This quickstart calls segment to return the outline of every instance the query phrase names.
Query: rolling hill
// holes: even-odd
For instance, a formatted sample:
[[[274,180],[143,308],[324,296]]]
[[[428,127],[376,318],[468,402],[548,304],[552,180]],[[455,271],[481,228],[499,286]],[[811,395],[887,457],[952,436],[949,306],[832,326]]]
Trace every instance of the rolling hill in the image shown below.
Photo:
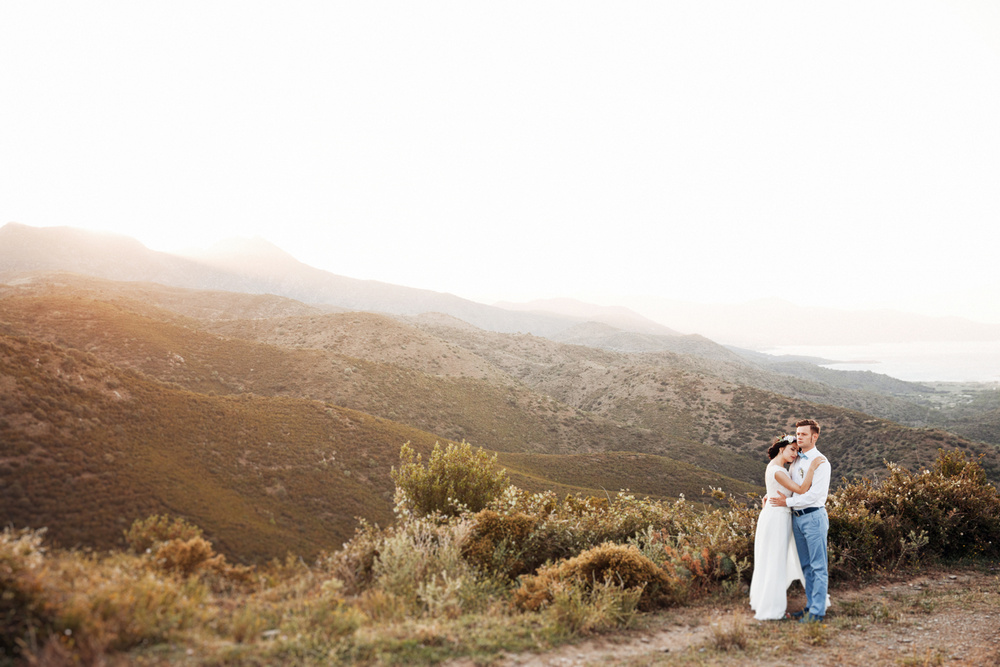
[[[359,517],[381,523],[392,520],[392,470],[404,441],[427,453],[436,441],[466,441],[497,453],[515,483],[527,489],[602,495],[622,489],[654,497],[696,496],[711,485],[739,495],[759,490],[766,445],[800,417],[815,417],[825,426],[819,448],[834,461],[834,479],[883,475],[886,460],[914,469],[931,464],[940,448],[961,449],[979,457],[991,480],[1000,480],[995,393],[974,393],[945,406],[938,389],[877,376],[829,371],[801,360],[775,361],[718,345],[705,338],[545,315],[561,327],[545,336],[485,329],[448,312],[388,313],[353,311],[329,302],[304,303],[284,296],[103,278],[66,272],[66,252],[56,252],[60,271],[12,269],[10,248],[0,245],[4,281],[0,292],[0,519],[17,526],[47,526],[56,543],[106,548],[120,543],[122,530],[134,519],[165,511],[192,519],[232,558],[249,561],[337,548],[352,533]],[[109,247],[128,256],[164,261],[118,238],[103,246],[87,235],[92,260]],[[261,259],[260,271],[295,271],[294,260],[277,257],[277,269]],[[211,269],[232,278],[232,266]],[[116,269],[130,276],[130,259]],[[919,397],[936,394],[936,405]]]
[[[725,379],[728,368],[714,376],[703,358],[669,353],[635,355],[564,344],[529,335],[509,335],[486,332],[443,317],[417,317],[408,322],[370,313],[314,313],[283,318],[197,319],[148,305],[149,285],[140,288],[144,300],[127,298],[124,284],[111,291],[91,281],[71,288],[62,279],[19,286],[4,298],[4,313],[12,331],[92,353],[114,364],[193,391],[223,395],[245,393],[319,400],[401,422],[452,440],[464,439],[496,451],[566,454],[608,451],[630,451],[665,456],[756,485],[760,457],[768,442],[800,414],[821,414],[839,423],[838,430],[845,443],[866,427],[871,415],[806,402]],[[880,473],[884,457],[913,465],[935,453],[936,436],[916,440],[927,444],[921,454],[909,430],[893,425],[901,433],[864,455],[845,456],[838,473],[849,478]],[[224,299],[225,295],[192,293],[190,300]],[[827,446],[840,446],[831,431]],[[271,300],[264,302],[268,313],[276,307]]]
[[[358,517],[381,523],[391,520],[393,483],[389,474],[404,441],[425,454],[451,430],[470,430],[512,452],[549,448],[583,457],[619,436],[619,425],[569,409],[531,392],[470,356],[445,365],[452,376],[436,375],[320,349],[288,348],[207,333],[194,319],[123,297],[121,284],[106,301],[60,276],[55,284],[4,290],[0,303],[2,346],[0,357],[0,467],[3,521],[16,526],[46,526],[57,544],[106,548],[120,544],[122,531],[135,519],[162,512],[182,515],[201,525],[226,554],[245,561],[282,556],[286,550],[305,555],[336,548],[352,534]],[[641,495],[691,493],[715,485],[743,494],[759,487],[661,456],[643,457],[651,468],[674,474],[628,487]],[[552,460],[528,455],[503,461],[514,479],[528,490],[557,489],[595,495],[615,487],[589,487],[589,476],[549,478]],[[370,332],[409,328],[383,316],[358,313],[315,315],[317,323],[354,318],[344,326],[367,324]],[[369,412],[401,413],[407,420],[431,424],[430,431],[374,415]],[[316,397],[320,394],[369,407],[365,413]],[[604,452],[603,468],[609,457],[632,461],[633,454]],[[599,469],[591,459],[581,458],[574,469]],[[488,380],[461,377],[486,370]],[[282,320],[294,330],[301,315]],[[270,313],[275,304],[265,298],[261,306]]]

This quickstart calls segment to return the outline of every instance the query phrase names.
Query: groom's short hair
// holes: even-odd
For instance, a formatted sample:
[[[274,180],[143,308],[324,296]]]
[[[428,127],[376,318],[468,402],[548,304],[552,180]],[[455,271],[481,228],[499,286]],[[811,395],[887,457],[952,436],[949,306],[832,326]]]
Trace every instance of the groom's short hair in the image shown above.
[[[796,422],[795,426],[798,427],[805,426],[809,426],[812,432],[816,434],[820,434],[820,427],[819,423],[815,420],[811,419],[804,419]]]

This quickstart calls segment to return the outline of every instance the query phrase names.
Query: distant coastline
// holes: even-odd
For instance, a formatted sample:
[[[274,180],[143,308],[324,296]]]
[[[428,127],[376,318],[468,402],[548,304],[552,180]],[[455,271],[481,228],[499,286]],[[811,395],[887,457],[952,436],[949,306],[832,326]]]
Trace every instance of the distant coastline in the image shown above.
[[[835,370],[856,371],[869,371],[912,382],[1000,382],[1000,341],[983,341],[965,342],[944,341],[895,344],[808,346],[781,346],[760,351],[775,356],[787,355],[822,358],[822,366]]]

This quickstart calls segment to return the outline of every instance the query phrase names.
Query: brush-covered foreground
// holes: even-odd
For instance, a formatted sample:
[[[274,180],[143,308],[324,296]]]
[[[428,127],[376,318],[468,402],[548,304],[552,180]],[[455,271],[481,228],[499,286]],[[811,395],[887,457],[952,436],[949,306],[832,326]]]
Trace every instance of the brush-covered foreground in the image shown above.
[[[217,553],[198,528],[181,519],[157,516],[135,523],[127,533],[128,552],[95,553],[45,548],[42,531],[5,531],[0,539],[0,664],[184,664],[207,665],[322,664],[432,664],[456,658],[487,665],[509,652],[539,651],[589,635],[624,629],[639,623],[647,612],[716,600],[730,604],[743,598],[751,574],[757,505],[730,500],[728,508],[707,511],[682,498],[674,503],[639,499],[625,492],[601,498],[530,493],[496,484],[506,475],[492,460],[463,446],[453,446],[433,454],[427,466],[404,450],[404,460],[397,472],[397,521],[387,529],[363,523],[343,549],[307,563],[294,556],[253,567],[232,564]],[[832,588],[884,573],[949,559],[995,560],[1000,554],[1000,498],[977,462],[958,452],[941,452],[933,469],[912,472],[889,463],[886,478],[846,484],[829,497]],[[493,495],[478,509],[465,500],[485,490]],[[454,483],[458,464],[468,472]],[[420,508],[411,498],[425,489]]]

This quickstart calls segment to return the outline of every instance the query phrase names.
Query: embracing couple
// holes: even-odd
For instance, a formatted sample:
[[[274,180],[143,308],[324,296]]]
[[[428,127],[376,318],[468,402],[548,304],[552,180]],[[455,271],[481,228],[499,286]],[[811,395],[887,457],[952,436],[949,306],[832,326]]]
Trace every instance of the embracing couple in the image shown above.
[[[813,419],[796,422],[796,435],[779,437],[768,449],[769,462],[765,474],[766,495],[755,533],[754,566],[750,589],[750,604],[757,620],[797,619],[801,622],[822,622],[829,605],[827,543],[829,521],[825,506],[831,478],[831,466],[816,447],[821,426]],[[786,613],[788,587],[796,578],[803,583],[808,605],[801,611]]]

